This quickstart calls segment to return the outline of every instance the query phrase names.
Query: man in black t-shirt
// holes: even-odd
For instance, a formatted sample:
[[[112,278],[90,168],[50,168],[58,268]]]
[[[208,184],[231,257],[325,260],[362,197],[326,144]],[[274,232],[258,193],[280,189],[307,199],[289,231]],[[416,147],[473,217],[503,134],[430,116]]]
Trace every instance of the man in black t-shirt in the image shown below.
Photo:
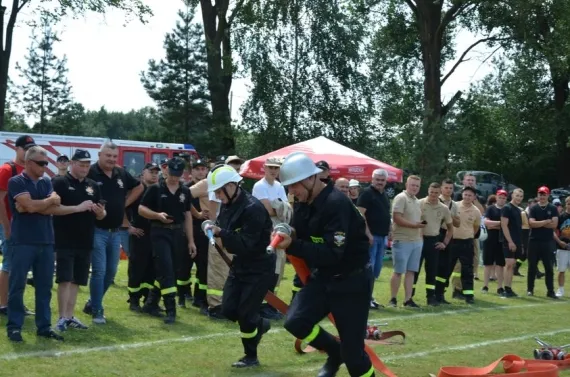
[[[485,213],[485,224],[488,234],[488,238],[484,241],[483,256],[483,263],[485,267],[484,276],[484,285],[482,289],[482,293],[488,293],[488,287],[491,276],[494,272],[497,278],[497,292],[500,296],[504,296],[503,279],[503,268],[505,265],[505,259],[500,238],[501,220],[501,212],[506,203],[508,193],[503,190],[498,190],[496,194],[489,197],[487,202],[488,206]]]
[[[179,299],[189,293],[190,285],[190,262],[189,257],[195,257],[196,253],[191,212],[192,200],[190,189],[180,182],[185,166],[185,160],[176,157],[168,161],[168,173],[166,179],[148,188],[139,206],[139,214],[150,221],[151,228],[150,232],[156,271],[156,279],[159,285],[151,291],[143,310],[150,313],[157,313],[159,297],[163,297],[166,310],[165,324],[170,324],[174,322],[176,317],[176,304],[175,297],[178,292]]]
[[[79,288],[79,286],[87,286],[95,229],[95,221],[103,219],[106,214],[104,206],[100,203],[101,194],[96,182],[86,177],[89,172],[91,157],[87,150],[77,149],[73,155],[70,171],[64,175],[54,177],[52,181],[53,189],[61,198],[61,205],[55,213],[54,220],[55,250],[57,259],[56,272],[56,283],[58,283],[58,293],[59,319],[56,326],[59,331],[64,331],[69,327],[87,330],[87,326],[74,316],[74,308]]]
[[[524,191],[518,188],[513,191],[511,202],[506,205],[501,211],[501,234],[503,250],[505,259],[504,282],[505,284],[503,297],[518,297],[512,290],[512,282],[516,260],[521,258],[523,253],[522,244],[522,218],[519,206],[523,199],[524,195]]]
[[[150,234],[150,224],[148,220],[138,214],[138,207],[144,194],[150,185],[157,184],[160,167],[154,163],[149,163],[143,168],[141,181],[143,186],[143,193],[127,210],[131,226],[134,228],[130,237],[129,244],[131,249],[128,255],[128,273],[129,309],[136,312],[142,311],[140,305],[141,297],[145,301],[154,285],[155,277]]]
[[[383,260],[385,251],[386,239],[390,231],[391,223],[391,212],[389,200],[384,190],[388,179],[388,173],[383,169],[377,169],[373,172],[371,185],[362,192],[357,201],[357,206],[359,210],[366,219],[366,233],[369,239],[370,247],[370,260],[373,270],[374,278],[378,280],[383,264]],[[371,296],[370,309],[377,309],[381,306]]]
[[[554,230],[558,225],[558,211],[555,206],[548,202],[550,191],[548,187],[543,186],[538,189],[538,204],[530,208],[529,215],[529,224],[531,229],[528,256],[527,294],[531,297],[534,293],[534,286],[538,261],[542,260],[545,270],[545,282],[547,289],[547,297],[554,299],[558,299],[554,292],[553,281],[553,260],[552,245],[554,238]]]

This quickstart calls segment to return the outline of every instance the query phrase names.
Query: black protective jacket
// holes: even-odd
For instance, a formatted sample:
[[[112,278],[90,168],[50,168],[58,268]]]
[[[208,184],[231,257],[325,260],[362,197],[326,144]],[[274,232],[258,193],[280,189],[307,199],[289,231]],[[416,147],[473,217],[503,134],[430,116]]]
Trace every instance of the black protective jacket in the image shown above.
[[[268,273],[275,270],[276,257],[274,253],[268,253],[266,249],[269,245],[273,225],[270,216],[262,203],[241,188],[239,195],[230,205],[222,204],[217,220],[218,225],[221,229],[219,235],[228,253],[233,254],[232,270],[236,275]]]
[[[298,236],[292,242],[286,253],[304,259],[315,275],[319,277],[329,277],[348,274],[365,268],[369,262],[369,242],[366,232],[366,226],[364,218],[348,197],[338,190],[334,188],[331,182],[326,187],[314,200],[311,204],[300,203],[296,206],[293,218],[293,225]]]

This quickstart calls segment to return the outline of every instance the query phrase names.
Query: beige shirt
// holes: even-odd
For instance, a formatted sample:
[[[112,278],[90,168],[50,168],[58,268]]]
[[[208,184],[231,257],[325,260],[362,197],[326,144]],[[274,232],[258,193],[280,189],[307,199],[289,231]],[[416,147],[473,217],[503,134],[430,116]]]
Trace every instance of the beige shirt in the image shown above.
[[[441,228],[443,227],[447,228],[447,224],[452,224],[451,212],[447,206],[438,200],[436,204],[430,204],[427,197],[420,200],[419,201],[421,207],[422,213],[421,219],[426,221],[427,225],[423,228],[422,232],[424,236],[438,236]]]
[[[452,218],[458,216],[458,206],[456,202],[455,202],[450,198],[449,200],[445,200],[443,196],[440,196],[440,199],[446,207],[446,208],[450,209]],[[446,223],[442,223],[441,229],[447,229]],[[451,204],[451,209],[450,206],[450,202]]]
[[[407,191],[403,191],[393,199],[392,208],[392,218],[394,217],[394,213],[401,213],[404,219],[412,223],[417,223],[421,221],[421,209],[419,201],[417,197],[409,195]],[[398,241],[422,241],[421,229],[402,227],[393,222],[393,228],[392,239]]]
[[[521,211],[522,223],[522,229],[526,229],[526,230],[530,229],[529,225],[529,221],[528,216],[525,210],[519,207],[516,207]]]
[[[457,202],[460,220],[461,222],[459,227],[455,227],[453,235],[453,239],[473,239],[475,235],[475,228],[479,227],[481,223],[481,213],[478,208],[473,205],[466,207],[463,203],[463,201]]]

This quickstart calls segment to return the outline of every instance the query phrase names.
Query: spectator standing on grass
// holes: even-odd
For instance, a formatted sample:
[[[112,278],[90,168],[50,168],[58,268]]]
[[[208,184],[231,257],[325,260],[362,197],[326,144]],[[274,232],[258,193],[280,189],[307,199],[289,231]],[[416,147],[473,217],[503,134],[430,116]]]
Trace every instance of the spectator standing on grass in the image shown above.
[[[58,170],[57,175],[58,176],[64,176],[67,174],[70,163],[69,158],[67,155],[64,154],[57,157],[56,164]]]
[[[90,166],[88,177],[96,182],[101,192],[102,199],[106,201],[105,207],[107,214],[102,220],[97,220],[96,224],[91,262],[92,266],[92,273],[90,281],[90,298],[85,305],[83,312],[92,315],[94,324],[106,324],[103,306],[103,297],[114,280],[117,270],[120,257],[120,240],[119,231],[125,215],[125,208],[132,204],[142,193],[143,185],[123,168],[117,166],[118,148],[113,142],[107,141],[100,148],[98,161]]]
[[[71,170],[63,176],[54,177],[52,183],[54,192],[58,194],[61,199],[61,205],[54,208],[53,214],[56,215],[54,219],[55,247],[57,263],[56,270],[56,283],[58,283],[58,296],[59,318],[56,327],[59,331],[64,331],[68,328],[87,329],[88,327],[75,317],[74,313],[79,286],[86,286],[88,282],[96,219],[101,221],[105,216],[105,208],[100,203],[101,195],[96,182],[86,177],[89,171],[91,159],[90,153],[86,150],[77,149],[72,157]]]
[[[520,212],[519,206],[523,199],[524,193],[522,189],[516,188],[512,194],[511,202],[506,204],[501,210],[501,229],[502,247],[505,259],[504,280],[505,285],[503,294],[501,296],[506,298],[517,297],[516,293],[512,289],[512,282],[517,259],[521,258],[524,251],[522,245],[522,239],[523,235],[522,228],[522,219]]]
[[[7,334],[10,341],[17,342],[23,342],[21,331],[24,323],[25,309],[23,301],[24,291],[28,272],[31,267],[35,281],[35,293],[36,313],[35,320],[38,336],[61,341],[63,338],[51,329],[51,289],[53,285],[54,257],[54,237],[52,215],[53,210],[60,205],[60,197],[53,191],[50,179],[44,176],[48,162],[47,153],[42,147],[32,146],[25,153],[25,167],[21,174],[11,178],[8,183],[8,195],[11,211],[13,215],[10,239],[12,251],[12,262],[9,279],[8,313]]]
[[[545,186],[541,186],[538,190],[538,204],[532,207],[529,214],[529,223],[531,228],[528,258],[527,295],[531,296],[534,295],[534,288],[538,259],[542,260],[545,270],[545,283],[547,290],[547,297],[555,299],[559,298],[555,294],[553,284],[553,260],[552,243],[554,239],[554,231],[558,226],[558,209],[547,201],[550,194],[550,189]]]
[[[558,223],[558,236],[555,232],[554,237],[558,247],[557,254],[558,283],[559,287],[556,293],[557,297],[564,297],[565,274],[566,270],[570,268],[570,197],[565,198],[565,210],[560,216]]]
[[[25,154],[28,149],[36,145],[34,140],[31,136],[23,135],[16,139],[15,145],[16,155],[14,159],[0,166],[0,222],[2,226],[4,238],[2,244],[3,253],[2,268],[0,272],[0,314],[7,315],[8,295],[8,283],[11,264],[12,251],[10,241],[12,212],[9,204],[7,192],[8,192],[8,182],[10,178],[19,174],[24,170],[25,160]],[[26,315],[33,315],[34,313],[30,311],[26,308]]]
[[[419,191],[421,183],[420,177],[412,175],[407,178],[405,191],[397,195],[394,199],[392,207],[393,226],[392,247],[392,254],[394,265],[394,271],[391,280],[391,298],[389,305],[395,307],[397,306],[397,294],[400,286],[402,275],[404,275],[404,284],[405,294],[404,307],[419,308],[412,298],[413,285],[415,274],[419,271],[423,242],[421,231],[427,225],[421,219],[422,215],[420,203],[416,196]]]
[[[390,230],[391,223],[390,202],[385,191],[388,175],[387,171],[383,169],[376,169],[372,174],[371,186],[363,190],[357,201],[357,207],[365,218],[366,222],[366,234],[369,239],[370,247],[369,251],[370,255],[370,260],[373,272],[374,278],[378,279],[382,269],[386,243]],[[381,305],[371,296],[370,309],[378,309]]]
[[[501,227],[501,212],[506,203],[508,193],[503,190],[498,190],[496,195],[490,195],[487,200],[487,208],[484,217],[484,223],[488,231],[488,236],[484,243],[483,253],[484,275],[484,285],[480,292],[485,293],[489,293],[488,285],[494,272],[497,280],[497,294],[502,296],[504,294],[503,281],[503,274],[505,263],[505,256],[503,250],[503,246],[500,239]]]

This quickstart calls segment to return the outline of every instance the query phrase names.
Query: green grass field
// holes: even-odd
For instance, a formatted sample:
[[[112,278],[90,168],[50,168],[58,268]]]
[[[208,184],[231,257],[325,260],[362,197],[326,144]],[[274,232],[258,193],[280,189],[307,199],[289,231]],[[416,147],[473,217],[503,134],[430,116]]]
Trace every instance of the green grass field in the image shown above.
[[[180,309],[176,325],[164,325],[161,320],[130,312],[127,307],[126,271],[128,263],[121,261],[117,284],[110,289],[104,301],[108,325],[90,327],[84,331],[71,329],[64,333],[65,343],[36,339],[33,318],[26,318],[23,344],[11,344],[4,335],[0,339],[0,376],[17,374],[25,377],[44,376],[135,376],[139,377],[190,376],[233,376],[264,377],[293,376],[297,377],[314,376],[324,361],[324,356],[316,353],[301,356],[296,354],[293,347],[294,340],[282,327],[282,322],[273,322],[273,329],[262,341],[259,353],[262,366],[248,370],[234,370],[229,365],[243,355],[237,324],[212,320],[199,314],[197,308]],[[531,359],[535,346],[534,335],[557,345],[570,343],[569,309],[567,299],[556,302],[545,297],[544,280],[538,280],[534,296],[503,300],[494,294],[483,295],[476,293],[476,305],[468,306],[463,302],[454,300],[451,306],[432,308],[426,307],[422,283],[416,302],[423,307],[418,310],[399,308],[388,308],[370,312],[370,322],[389,322],[385,330],[398,329],[406,331],[407,339],[404,345],[375,346],[376,352],[399,377],[427,376],[445,365],[485,366],[502,356],[510,353]],[[385,304],[389,301],[388,282],[391,273],[391,267],[389,262],[376,283],[375,294],[379,302]],[[279,295],[289,303],[293,269],[288,264],[287,277],[282,283]],[[88,290],[83,287],[78,300],[78,317],[90,325],[90,318],[81,312]],[[515,278],[514,291],[520,294],[525,293],[526,278]],[[33,289],[27,287],[26,304],[33,309]],[[54,288],[52,303],[52,318],[55,327],[57,302]],[[343,366],[338,376],[349,376]],[[5,326],[7,317],[0,317],[1,324]],[[480,292],[481,283],[476,282],[476,292]],[[328,321],[323,321],[327,329],[332,328]],[[494,292],[495,288],[491,283],[490,290]],[[569,372],[559,374],[569,377]]]

